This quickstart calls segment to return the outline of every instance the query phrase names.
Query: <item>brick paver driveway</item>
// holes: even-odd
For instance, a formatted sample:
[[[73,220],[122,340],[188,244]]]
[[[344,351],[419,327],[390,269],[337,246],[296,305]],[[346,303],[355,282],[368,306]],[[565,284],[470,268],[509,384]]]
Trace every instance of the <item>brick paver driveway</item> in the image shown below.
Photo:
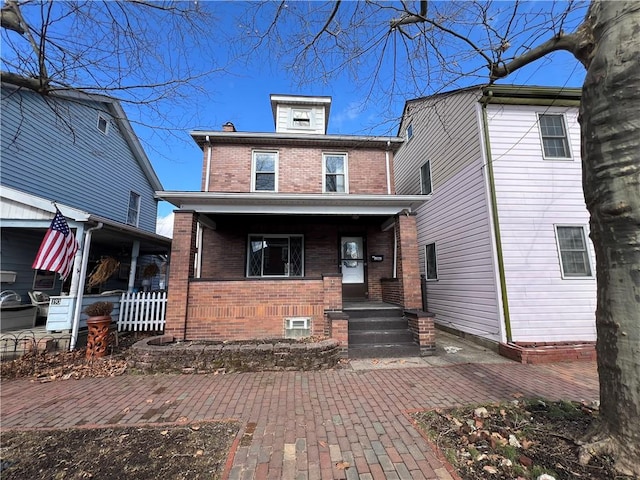
[[[410,410],[512,399],[516,396],[539,396],[554,399],[593,400],[598,398],[598,383],[595,362],[577,362],[547,365],[495,364],[466,364],[443,367],[422,367],[357,371],[346,369],[317,372],[273,372],[218,375],[186,375],[124,376],[112,378],[59,381],[42,384],[25,380],[5,381],[1,387],[1,428],[61,428],[77,426],[135,425],[174,422],[237,419],[244,425],[239,434],[245,441],[237,442],[226,475],[231,479],[438,479],[452,478],[430,446],[413,427],[406,413]]]

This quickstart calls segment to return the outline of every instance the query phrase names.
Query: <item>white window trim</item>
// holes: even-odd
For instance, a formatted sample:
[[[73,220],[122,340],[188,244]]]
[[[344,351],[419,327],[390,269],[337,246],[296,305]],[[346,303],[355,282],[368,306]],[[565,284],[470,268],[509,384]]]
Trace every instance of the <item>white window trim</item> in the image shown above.
[[[140,217],[140,213],[142,198],[140,194],[132,190],[129,193],[129,197],[125,224],[134,226],[138,228]],[[132,194],[136,195],[138,199],[138,202],[136,216],[136,220],[135,224],[133,223],[129,223],[129,213],[132,209],[131,208],[131,204]]]
[[[105,135],[105,136],[109,134],[110,122],[109,118],[107,116],[103,115],[100,113],[98,113],[98,118],[97,120],[96,127],[98,131]],[[106,123],[106,127],[104,131],[100,128],[100,121],[102,120]]]
[[[285,317],[285,329],[292,330],[300,330],[298,329],[306,330],[310,329],[311,321],[311,317]],[[293,324],[303,322],[303,326],[296,326]]]
[[[406,129],[405,134],[406,132],[406,137],[407,143],[414,137],[413,126],[410,122]]]
[[[274,192],[278,192],[279,182],[278,183],[279,175],[279,152],[276,150],[252,150],[251,171],[251,192],[267,193]],[[267,190],[256,190],[256,153],[271,153],[275,154],[275,162],[274,167],[275,171],[274,190],[271,191]]]
[[[433,192],[433,180],[432,182],[433,173],[431,167],[430,160],[427,160],[421,164],[419,171],[420,173],[420,194],[423,195],[431,195]],[[430,190],[427,194],[423,190],[423,168],[425,164],[426,164],[429,163],[429,183]]]
[[[559,266],[562,280],[578,280],[593,279],[595,276],[595,270],[593,265],[588,232],[587,227],[583,224],[566,224],[554,224],[554,231],[556,242],[556,248],[558,256]],[[562,259],[562,253],[560,247],[558,233],[558,227],[564,227],[581,228],[583,233],[583,238],[585,246],[585,251],[590,272],[590,275],[582,275],[578,276],[574,275],[565,275]]]
[[[542,154],[544,160],[555,161],[574,161],[569,134],[568,125],[565,113],[551,112],[537,112],[537,124],[540,141],[540,145]],[[565,135],[566,144],[567,144],[568,157],[554,157],[546,156],[544,147],[544,143],[540,121],[540,116],[558,116],[562,117],[562,119]]]
[[[247,244],[245,261],[246,265],[245,274],[245,278],[256,279],[277,279],[286,278],[303,279],[305,275],[305,239],[303,234],[287,234],[280,233],[276,234],[260,233],[251,233],[247,235]],[[250,250],[251,246],[251,237],[284,238],[299,237],[302,241],[302,267],[300,276],[282,275],[266,275],[254,276],[250,275],[250,264],[249,259],[251,254]],[[263,271],[263,265],[260,270]]]
[[[423,248],[424,254],[424,267],[425,277],[424,277],[427,282],[436,282],[439,280],[438,265],[438,261],[437,246],[435,241],[431,242],[427,242]],[[435,263],[436,277],[431,279],[427,277],[428,267],[427,246],[432,245],[434,246]]]
[[[291,129],[297,129],[305,131],[310,130],[314,130],[315,126],[315,110],[312,108],[290,108],[289,113],[288,127]],[[294,123],[295,117],[294,112],[301,111],[308,112],[309,116],[309,125],[305,126],[295,125]]]
[[[345,152],[323,152],[322,161],[322,183],[323,193],[339,195],[342,194],[349,194],[349,179],[348,170],[349,172],[348,163],[348,154]],[[344,156],[344,170],[345,192],[331,192],[327,191],[326,186],[326,179],[327,175],[326,168],[326,156]]]

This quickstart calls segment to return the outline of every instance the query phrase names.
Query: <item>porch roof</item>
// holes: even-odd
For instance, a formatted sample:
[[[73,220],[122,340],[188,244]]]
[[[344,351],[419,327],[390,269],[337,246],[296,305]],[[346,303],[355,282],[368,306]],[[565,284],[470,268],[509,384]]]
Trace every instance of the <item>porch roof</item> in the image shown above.
[[[178,191],[159,191],[155,194],[161,199],[170,202],[181,210],[191,210],[202,213],[251,214],[308,215],[394,215],[405,211],[410,214],[430,198],[430,195],[317,194],[247,193],[196,192]]]

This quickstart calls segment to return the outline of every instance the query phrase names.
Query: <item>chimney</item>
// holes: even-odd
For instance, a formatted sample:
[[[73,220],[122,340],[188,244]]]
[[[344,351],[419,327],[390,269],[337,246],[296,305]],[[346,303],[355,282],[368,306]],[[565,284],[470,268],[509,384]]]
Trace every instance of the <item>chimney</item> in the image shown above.
[[[236,129],[233,123],[229,122],[226,122],[222,127],[224,132],[236,132]]]

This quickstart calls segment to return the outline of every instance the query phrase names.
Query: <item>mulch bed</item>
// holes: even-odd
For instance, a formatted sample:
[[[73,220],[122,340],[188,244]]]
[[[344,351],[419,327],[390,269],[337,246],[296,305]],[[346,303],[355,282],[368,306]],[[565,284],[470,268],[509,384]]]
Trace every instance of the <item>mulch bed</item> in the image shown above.
[[[580,440],[586,436],[598,415],[597,406],[571,402],[549,402],[541,400],[517,400],[508,403],[442,410],[438,409],[412,414],[413,419],[457,471],[462,480],[513,480],[537,479],[542,475],[547,474],[558,480],[564,479],[607,480],[632,478],[617,475],[613,468],[611,459],[607,457],[594,458],[588,465],[580,465],[577,454]]]

